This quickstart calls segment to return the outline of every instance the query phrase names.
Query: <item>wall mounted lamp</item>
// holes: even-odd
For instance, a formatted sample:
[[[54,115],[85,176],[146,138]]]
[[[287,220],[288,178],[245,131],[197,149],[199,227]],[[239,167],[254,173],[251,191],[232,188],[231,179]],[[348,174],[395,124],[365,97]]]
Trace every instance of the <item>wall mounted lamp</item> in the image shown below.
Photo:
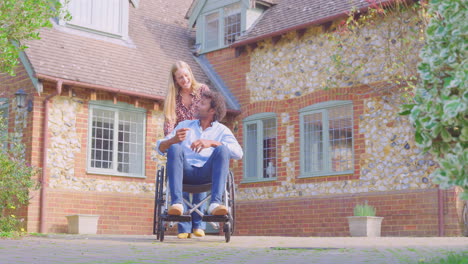
[[[33,107],[32,100],[30,100],[26,101],[27,95],[27,94],[23,89],[19,89],[15,94],[17,105],[18,108],[22,108],[27,107],[27,111],[30,112],[32,111]]]

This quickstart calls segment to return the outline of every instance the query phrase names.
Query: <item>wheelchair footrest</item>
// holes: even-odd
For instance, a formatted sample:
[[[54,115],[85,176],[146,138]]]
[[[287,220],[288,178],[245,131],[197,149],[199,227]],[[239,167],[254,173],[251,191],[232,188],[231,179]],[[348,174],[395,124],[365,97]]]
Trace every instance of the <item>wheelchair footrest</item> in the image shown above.
[[[161,217],[164,221],[173,222],[191,222],[192,217],[189,215],[173,216],[175,215],[162,215]]]
[[[230,219],[231,218],[227,215],[220,216],[212,215],[205,215],[202,217],[202,221],[207,222],[228,222]]]

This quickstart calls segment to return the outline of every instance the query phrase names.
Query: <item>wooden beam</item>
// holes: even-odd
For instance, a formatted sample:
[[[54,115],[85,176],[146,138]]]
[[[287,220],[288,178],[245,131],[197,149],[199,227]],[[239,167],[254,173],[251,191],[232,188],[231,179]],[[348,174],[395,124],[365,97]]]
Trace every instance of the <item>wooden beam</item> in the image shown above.
[[[299,40],[304,36],[307,30],[306,28],[302,28],[304,29],[300,29],[296,30],[296,35]]]
[[[272,37],[272,44],[275,45],[281,40],[282,36],[283,35],[278,35],[280,36],[276,36]]]
[[[116,104],[117,104],[117,94],[113,94],[113,103]]]
[[[96,91],[92,90],[90,94],[90,100],[93,101],[97,100],[97,96]]]
[[[137,109],[139,106],[139,102],[138,98],[135,98],[134,101],[134,105]]]
[[[159,102],[154,102],[153,106],[153,110],[156,111],[160,111],[160,109],[161,107]]]

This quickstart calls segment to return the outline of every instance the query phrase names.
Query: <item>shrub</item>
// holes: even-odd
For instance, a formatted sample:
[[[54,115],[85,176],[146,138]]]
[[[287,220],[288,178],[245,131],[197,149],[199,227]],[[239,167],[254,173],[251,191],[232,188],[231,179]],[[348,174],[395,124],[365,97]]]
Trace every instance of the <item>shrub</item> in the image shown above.
[[[367,201],[363,204],[357,204],[354,208],[354,216],[375,216],[376,214],[376,210],[374,206],[368,205]]]
[[[25,231],[22,225],[23,219],[18,219],[14,213],[16,210],[29,203],[29,190],[38,187],[34,178],[38,170],[32,166],[28,165],[24,157],[25,146],[21,143],[13,142],[6,133],[0,133],[0,142],[2,142],[0,146],[0,236],[9,237],[12,233]],[[5,128],[5,122],[0,115],[0,130]],[[8,142],[7,146],[2,143]]]

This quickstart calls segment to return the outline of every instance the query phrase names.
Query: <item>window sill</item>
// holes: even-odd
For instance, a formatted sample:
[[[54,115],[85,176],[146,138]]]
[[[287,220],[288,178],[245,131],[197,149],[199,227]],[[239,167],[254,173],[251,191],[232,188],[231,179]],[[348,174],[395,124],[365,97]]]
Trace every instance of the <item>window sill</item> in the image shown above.
[[[139,178],[144,179],[147,177],[144,175],[129,174],[119,173],[107,172],[91,170],[87,170],[87,174],[101,175],[110,176],[126,177],[129,178]]]
[[[276,181],[277,180],[276,176],[275,178],[263,178],[247,179],[242,179],[240,183],[242,184],[253,183],[270,182]]]
[[[302,174],[298,177],[299,179],[308,178],[320,177],[333,176],[350,175],[354,174],[353,173],[353,171],[345,171],[343,172],[326,172],[314,174]]]

